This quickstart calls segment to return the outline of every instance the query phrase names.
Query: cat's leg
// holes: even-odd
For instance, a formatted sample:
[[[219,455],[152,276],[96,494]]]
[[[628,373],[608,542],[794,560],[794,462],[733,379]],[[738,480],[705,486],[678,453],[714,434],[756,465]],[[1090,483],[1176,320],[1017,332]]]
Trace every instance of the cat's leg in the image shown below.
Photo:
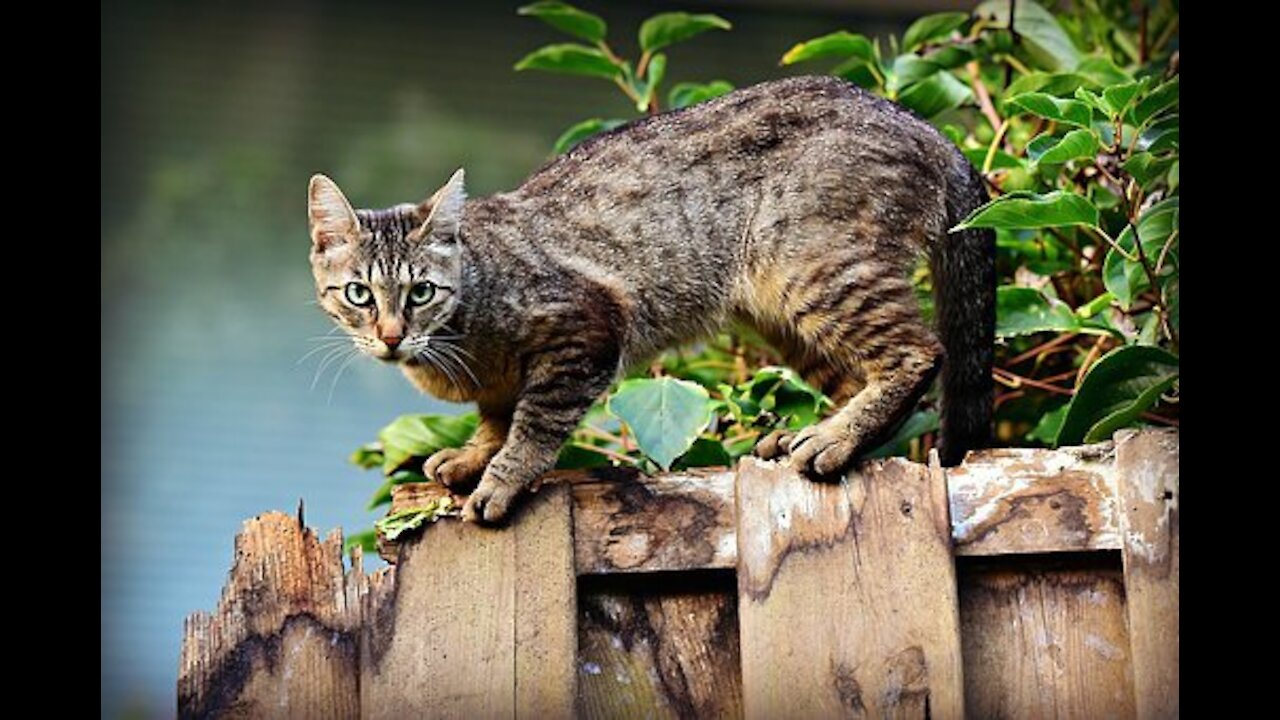
[[[455,491],[473,487],[479,480],[486,466],[499,451],[506,440],[511,422],[511,409],[490,407],[481,404],[480,409],[480,421],[473,436],[463,447],[442,449],[426,460],[423,466],[423,473],[427,478],[439,481]]]
[[[588,334],[565,333],[570,338],[550,345],[530,361],[521,393],[516,403],[506,441],[485,469],[480,483],[463,508],[464,520],[496,523],[506,518],[514,501],[545,473],[553,468],[560,449],[599,395],[608,388],[617,371],[618,355],[616,344]]]
[[[850,302],[839,306],[853,311],[833,313],[820,321],[798,324],[809,327],[810,345],[837,367],[858,366],[866,383],[835,414],[797,433],[788,448],[793,468],[818,476],[832,475],[844,469],[858,454],[872,448],[905,416],[927,389],[942,364],[943,348],[932,330],[923,322],[910,283],[903,278],[900,283],[890,281],[880,283],[875,299],[851,297]]]

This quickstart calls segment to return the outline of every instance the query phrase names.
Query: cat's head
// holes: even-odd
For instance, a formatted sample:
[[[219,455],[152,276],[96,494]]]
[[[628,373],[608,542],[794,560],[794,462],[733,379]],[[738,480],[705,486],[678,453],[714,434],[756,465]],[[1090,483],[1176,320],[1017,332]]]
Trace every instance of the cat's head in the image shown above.
[[[458,235],[465,195],[463,170],[459,169],[442,188],[420,204],[407,203],[380,210],[354,210],[336,184],[325,175],[315,174],[309,183],[308,206],[312,245],[310,257],[320,305],[366,354],[389,362],[415,364],[431,357],[439,346],[457,336],[448,324],[460,302],[462,250]]]

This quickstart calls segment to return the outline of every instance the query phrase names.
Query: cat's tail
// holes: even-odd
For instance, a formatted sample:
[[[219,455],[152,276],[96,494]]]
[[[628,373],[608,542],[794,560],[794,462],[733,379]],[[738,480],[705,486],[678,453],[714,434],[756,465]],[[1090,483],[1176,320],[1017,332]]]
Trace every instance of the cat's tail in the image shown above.
[[[986,447],[992,436],[994,339],[996,294],[995,235],[991,229],[967,229],[950,233],[941,239],[931,258],[936,322],[945,353],[942,371],[941,431],[938,446],[941,463],[948,466],[959,464],[968,450]],[[974,209],[988,200],[982,178],[969,162],[957,152],[957,162],[949,176],[947,205],[950,227],[957,225]]]

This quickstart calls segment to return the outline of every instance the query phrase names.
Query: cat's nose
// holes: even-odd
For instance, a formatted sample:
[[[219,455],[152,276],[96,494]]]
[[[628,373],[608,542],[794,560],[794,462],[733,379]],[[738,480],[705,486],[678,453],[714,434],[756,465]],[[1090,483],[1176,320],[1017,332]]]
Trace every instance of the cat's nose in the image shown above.
[[[400,343],[401,343],[403,338],[397,335],[386,335],[379,337],[382,341],[391,351],[395,351]]]

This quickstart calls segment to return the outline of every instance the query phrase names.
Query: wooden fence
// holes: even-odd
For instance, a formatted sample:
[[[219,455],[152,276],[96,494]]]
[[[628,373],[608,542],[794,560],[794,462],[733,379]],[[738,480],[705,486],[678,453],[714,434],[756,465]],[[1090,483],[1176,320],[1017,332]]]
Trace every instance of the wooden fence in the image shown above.
[[[921,718],[997,717],[1164,718],[1178,717],[1178,437],[1173,431],[1124,431],[1112,442],[1064,450],[984,450],[951,470],[894,459],[867,462],[838,483],[816,484],[760,460],[745,459],[735,471],[681,473],[645,478],[617,471],[552,475],[509,527],[498,531],[446,519],[400,546],[397,565],[370,574],[343,568],[339,531],[321,540],[295,517],[270,512],[250,520],[236,540],[235,563],[216,613],[195,613],[187,620],[177,692],[180,717],[576,717]],[[404,508],[423,487],[398,488],[394,505]]]

